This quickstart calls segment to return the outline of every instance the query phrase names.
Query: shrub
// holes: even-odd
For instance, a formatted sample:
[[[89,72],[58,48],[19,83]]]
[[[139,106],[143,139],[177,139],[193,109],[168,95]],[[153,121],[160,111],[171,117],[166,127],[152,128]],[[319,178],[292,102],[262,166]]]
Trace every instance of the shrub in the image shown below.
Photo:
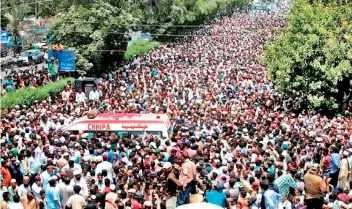
[[[12,92],[9,92],[5,97],[1,98],[1,107],[2,109],[7,108],[13,108],[17,105],[30,105],[34,104],[35,100],[36,100],[40,101],[46,99],[50,96],[56,95],[60,93],[64,88],[67,84],[68,80],[69,81],[73,82],[75,80],[72,78],[64,78],[57,82],[53,82],[39,88],[29,87],[18,89]]]

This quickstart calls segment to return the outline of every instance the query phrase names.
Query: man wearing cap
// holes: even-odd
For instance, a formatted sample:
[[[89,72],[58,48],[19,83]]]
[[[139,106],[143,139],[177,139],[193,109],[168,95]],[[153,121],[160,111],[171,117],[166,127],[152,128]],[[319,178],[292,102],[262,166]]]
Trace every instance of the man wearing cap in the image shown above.
[[[98,164],[96,169],[96,173],[102,173],[103,170],[106,170],[107,172],[107,178],[109,178],[111,182],[113,182],[113,178],[115,175],[112,165],[108,160],[108,154],[106,153],[104,153],[102,157],[103,158],[103,162],[102,162]]]
[[[110,192],[107,193],[105,199],[106,200],[105,209],[112,209],[116,208],[117,204],[116,206],[116,202],[118,199],[118,195],[116,193],[116,186],[113,184],[111,184],[110,187]]]
[[[87,197],[89,196],[89,192],[88,188],[87,183],[83,177],[82,179],[82,171],[78,170],[77,170],[73,172],[74,177],[71,181],[70,185],[73,187],[76,185],[80,186],[80,194],[85,197]]]
[[[217,183],[215,186],[215,188],[206,193],[205,197],[207,202],[210,203],[217,205],[221,207],[226,207],[226,194],[222,191],[226,188],[225,187],[223,183]]]
[[[176,196],[178,188],[182,188],[183,186],[183,184],[177,179],[171,164],[170,162],[165,162],[163,165],[163,176],[164,176],[168,177],[166,179],[165,192],[167,196],[166,199],[166,209],[175,209],[176,207],[177,198]]]
[[[16,195],[18,195],[18,191],[19,187],[18,188],[17,183],[15,179],[11,179],[11,185],[12,186],[8,187],[8,191],[10,195],[10,198],[11,202],[13,201],[13,197]]]

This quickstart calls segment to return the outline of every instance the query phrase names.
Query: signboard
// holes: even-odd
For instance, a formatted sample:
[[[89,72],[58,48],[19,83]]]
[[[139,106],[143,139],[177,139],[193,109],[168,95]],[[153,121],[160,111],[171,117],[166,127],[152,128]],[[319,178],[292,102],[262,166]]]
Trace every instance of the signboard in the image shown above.
[[[53,50],[49,50],[48,53],[48,58],[49,64],[53,57],[55,57],[58,59],[59,65],[59,71],[71,72],[75,71],[75,56],[74,51],[68,50],[57,51]]]
[[[64,50],[59,52],[59,71],[75,71],[75,55],[73,51]]]
[[[1,30],[1,43],[8,43],[9,39],[9,32],[5,30]]]

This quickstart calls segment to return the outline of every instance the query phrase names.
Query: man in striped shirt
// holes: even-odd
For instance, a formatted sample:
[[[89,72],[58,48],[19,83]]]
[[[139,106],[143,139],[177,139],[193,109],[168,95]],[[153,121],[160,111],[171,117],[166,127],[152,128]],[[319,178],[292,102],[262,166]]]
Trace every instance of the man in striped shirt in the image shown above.
[[[290,187],[295,188],[293,189],[298,189],[298,185],[294,178],[293,177],[296,173],[296,169],[291,169],[289,173],[288,174],[284,174],[282,175],[274,181],[274,184],[278,186],[280,195],[285,196],[289,194],[289,191]]]

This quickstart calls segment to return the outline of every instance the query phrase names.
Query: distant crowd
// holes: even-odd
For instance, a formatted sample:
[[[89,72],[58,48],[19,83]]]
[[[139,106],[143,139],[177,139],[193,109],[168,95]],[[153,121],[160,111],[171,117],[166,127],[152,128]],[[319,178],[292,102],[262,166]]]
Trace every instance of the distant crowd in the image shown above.
[[[205,202],[229,209],[328,209],[352,209],[352,128],[351,105],[341,115],[330,118],[321,114],[313,114],[309,112],[292,113],[294,99],[288,99],[275,90],[258,60],[267,41],[275,36],[278,30],[286,26],[286,21],[276,12],[260,17],[255,17],[239,11],[195,32],[196,36],[187,38],[179,44],[167,43],[126,65],[112,70],[97,77],[96,85],[88,95],[69,83],[58,97],[36,102],[29,106],[17,106],[12,109],[2,109],[0,126],[1,132],[0,146],[1,158],[0,195],[1,209],[155,209],[173,209],[184,204]],[[76,133],[65,132],[62,128],[77,119],[93,113],[162,113],[171,116],[173,129],[168,138],[155,134],[142,135],[133,138],[120,136],[114,132]],[[55,78],[37,68],[24,73],[14,73],[11,78],[13,89],[28,85],[42,85]]]

